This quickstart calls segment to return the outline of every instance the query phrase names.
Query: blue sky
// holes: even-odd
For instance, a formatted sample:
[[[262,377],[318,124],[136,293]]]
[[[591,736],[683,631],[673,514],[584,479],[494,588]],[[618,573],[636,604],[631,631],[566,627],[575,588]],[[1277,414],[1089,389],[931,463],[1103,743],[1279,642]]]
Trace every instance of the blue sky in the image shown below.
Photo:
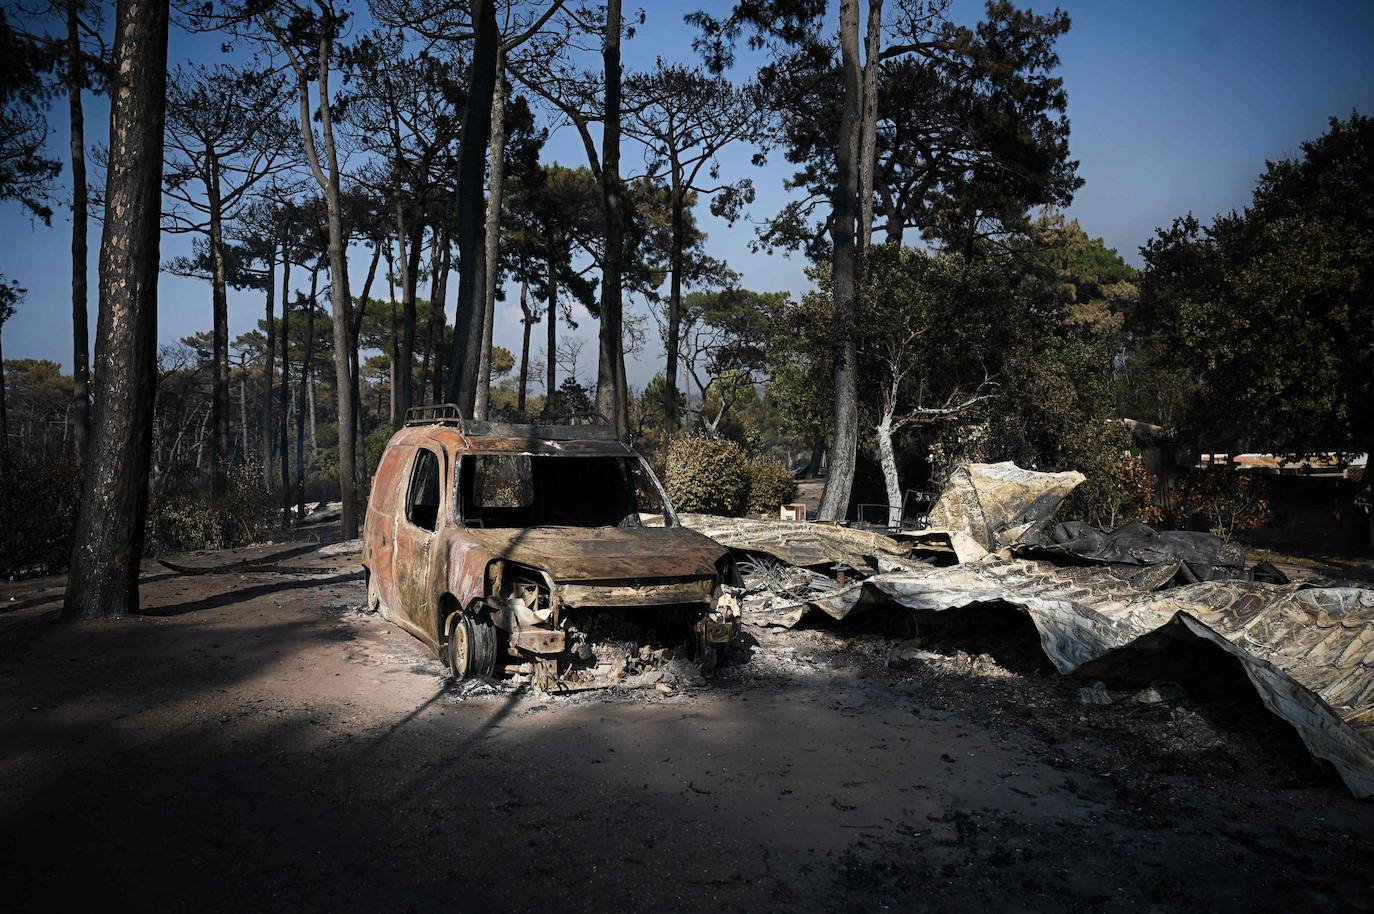
[[[1321,134],[1329,117],[1374,112],[1374,2],[1352,0],[1221,2],[1066,0],[1073,27],[1058,45],[1072,126],[1071,147],[1085,182],[1068,213],[1136,264],[1139,247],[1156,228],[1189,211],[1203,220],[1245,204],[1266,160],[1296,155],[1301,141]],[[69,219],[60,209],[51,227],[33,224],[15,203],[0,204],[0,271],[29,289],[28,299],[3,331],[6,358],[48,358],[70,367]],[[702,212],[709,252],[728,261],[751,289],[802,292],[807,286],[801,257],[750,253],[751,225],[746,221],[729,227]],[[625,48],[626,69],[649,68],[656,57],[690,61],[692,31],[681,21],[684,11],[727,4],[691,0],[644,3],[648,19]],[[168,343],[210,326],[210,288],[196,281],[164,276],[160,282],[159,338]],[[757,218],[776,212],[787,196],[780,185],[790,172],[778,154],[761,170],[748,164],[752,150],[740,147],[723,157],[725,176],[752,175],[760,195],[750,214]],[[173,31],[169,62],[219,58],[219,40]],[[230,335],[250,329],[262,313],[260,295],[230,292]],[[570,129],[553,135],[543,158],[574,166],[586,163],[580,142]],[[519,350],[519,315],[512,296],[508,307],[498,307],[496,343]],[[643,385],[661,366],[661,347],[654,336],[647,350],[628,368],[632,385]],[[67,160],[66,102],[59,99],[53,111],[50,145],[58,158]],[[103,140],[109,111],[102,100],[87,97],[88,140]],[[99,226],[91,226],[90,311],[94,326]],[[163,260],[190,250],[185,236],[163,236]],[[981,2],[955,0],[956,18],[972,20],[982,8]],[[578,373],[586,380],[594,376],[594,346],[588,346]],[[352,258],[355,289],[366,269],[365,252],[355,249]],[[628,173],[639,164],[638,151],[627,144],[622,165]],[[586,321],[579,334],[593,336],[595,323]],[[745,75],[750,57],[743,54],[737,75]]]

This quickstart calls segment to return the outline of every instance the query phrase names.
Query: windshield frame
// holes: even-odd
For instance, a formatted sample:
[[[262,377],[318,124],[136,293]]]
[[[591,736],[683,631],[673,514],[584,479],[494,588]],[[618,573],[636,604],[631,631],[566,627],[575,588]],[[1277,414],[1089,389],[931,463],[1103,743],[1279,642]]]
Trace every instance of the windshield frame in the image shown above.
[[[465,529],[532,529],[567,525],[539,525],[504,528],[469,527],[463,514],[462,470],[469,457],[495,456],[557,459],[604,458],[636,462],[640,470],[658,495],[664,510],[662,516],[662,527],[677,527],[681,525],[666,489],[643,456],[632,449],[626,448],[626,453],[563,453],[556,451],[548,451],[481,449],[463,450],[454,456],[451,473],[448,474],[451,484],[450,512],[455,525]],[[593,527],[588,527],[584,529],[600,529]],[[641,520],[640,527],[645,526]]]

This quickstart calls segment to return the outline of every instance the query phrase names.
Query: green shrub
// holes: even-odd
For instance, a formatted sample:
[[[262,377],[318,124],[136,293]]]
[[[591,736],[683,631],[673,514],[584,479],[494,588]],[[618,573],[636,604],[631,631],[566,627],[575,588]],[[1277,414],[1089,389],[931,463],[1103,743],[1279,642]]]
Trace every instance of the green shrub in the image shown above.
[[[70,456],[25,458],[15,454],[8,477],[0,478],[0,578],[22,578],[56,573],[65,568],[69,560],[79,506],[82,477],[80,466]]]
[[[1270,482],[1265,478],[1239,473],[1233,466],[1215,465],[1191,473],[1180,492],[1179,503],[1185,513],[1202,515],[1207,521],[1211,532],[1229,541],[1235,532],[1256,529],[1272,522]]]
[[[749,474],[750,484],[748,500],[748,508],[751,513],[767,513],[775,516],[778,509],[781,505],[792,501],[797,491],[797,484],[791,473],[779,462],[767,454],[758,454],[749,462]]]
[[[750,461],[742,448],[730,440],[699,437],[676,439],[668,448],[665,486],[676,509],[683,512],[740,516],[747,508],[750,485]]]
[[[217,500],[207,492],[190,486],[176,489],[150,501],[144,549],[145,556],[197,550],[217,550],[245,545],[262,540],[271,526],[274,509],[270,495],[263,485],[261,466],[254,461],[226,467],[226,494]]]
[[[369,475],[374,472],[379,464],[386,445],[395,431],[388,423],[377,427],[367,434],[364,439],[364,458]]]

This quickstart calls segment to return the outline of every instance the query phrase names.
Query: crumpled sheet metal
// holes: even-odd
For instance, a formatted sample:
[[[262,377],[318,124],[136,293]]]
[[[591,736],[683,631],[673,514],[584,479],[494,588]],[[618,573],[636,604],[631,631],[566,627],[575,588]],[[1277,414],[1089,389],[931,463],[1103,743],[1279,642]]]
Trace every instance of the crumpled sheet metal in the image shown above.
[[[740,518],[695,514],[680,514],[679,519],[683,525],[706,535],[729,549],[767,554],[789,565],[812,568],[840,563],[856,569],[876,570],[869,558],[879,555],[905,556],[910,552],[910,546],[887,536],[863,530],[818,523]]]
[[[1143,592],[1099,568],[1062,568],[1039,562],[992,560],[972,565],[909,569],[880,574],[800,606],[776,607],[756,622],[794,626],[811,605],[838,620],[857,610],[891,600],[914,609],[945,611],[998,600],[1025,610],[1035,625],[1046,655],[1061,673],[1099,671],[1168,626],[1212,643],[1236,657],[1266,707],[1294,727],[1311,754],[1330,763],[1356,797],[1374,797],[1374,590],[1350,587],[1322,588],[1242,582],[1207,582],[1156,592]]]
[[[1016,543],[1027,530],[1040,528],[1053,517],[1063,499],[1085,480],[1084,474],[1074,471],[1047,473],[1023,469],[1010,461],[992,464],[967,464],[956,466],[929,515],[930,529],[966,534],[988,552]]]
[[[1214,534],[1194,531],[1160,531],[1140,521],[1131,521],[1108,531],[1080,521],[1066,521],[1043,531],[1033,530],[1026,534],[1020,547],[1024,554],[1066,561],[1116,566],[1119,574],[1130,571],[1131,567],[1158,566],[1170,563],[1185,566],[1192,582],[1246,577],[1246,549],[1238,543],[1226,541]]]

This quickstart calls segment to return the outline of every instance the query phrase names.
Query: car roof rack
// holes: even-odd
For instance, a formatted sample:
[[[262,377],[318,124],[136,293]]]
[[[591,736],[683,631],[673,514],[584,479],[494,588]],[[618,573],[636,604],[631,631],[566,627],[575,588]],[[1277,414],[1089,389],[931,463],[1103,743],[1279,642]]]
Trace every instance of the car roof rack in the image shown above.
[[[466,436],[510,437],[549,440],[617,440],[614,427],[608,424],[586,424],[587,416],[574,417],[574,424],[513,423],[463,419],[459,406],[449,403],[412,407],[407,410],[404,424],[408,427],[415,426],[442,425],[455,427]]]

